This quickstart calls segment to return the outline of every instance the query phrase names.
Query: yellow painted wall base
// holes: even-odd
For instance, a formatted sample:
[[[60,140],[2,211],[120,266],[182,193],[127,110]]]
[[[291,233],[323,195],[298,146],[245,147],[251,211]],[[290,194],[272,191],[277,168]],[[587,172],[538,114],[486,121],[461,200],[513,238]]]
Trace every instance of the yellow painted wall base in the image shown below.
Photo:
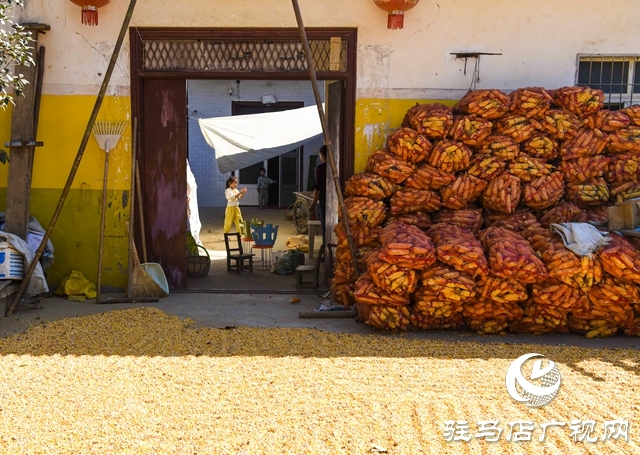
[[[384,148],[387,136],[394,130],[400,127],[407,110],[417,103],[424,104],[437,102],[448,105],[453,105],[457,101],[449,100],[426,100],[404,99],[359,99],[356,103],[355,136],[355,146],[354,169],[356,173],[364,171],[367,159],[373,152]]]

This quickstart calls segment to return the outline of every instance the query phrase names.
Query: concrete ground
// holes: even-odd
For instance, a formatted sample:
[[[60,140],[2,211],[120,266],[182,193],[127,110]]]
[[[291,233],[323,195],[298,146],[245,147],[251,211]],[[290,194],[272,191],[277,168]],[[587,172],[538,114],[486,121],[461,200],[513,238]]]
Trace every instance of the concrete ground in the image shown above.
[[[293,327],[314,328],[325,331],[349,333],[381,333],[366,324],[355,322],[352,318],[332,319],[300,319],[299,312],[315,310],[323,301],[322,292],[307,294],[296,293],[268,294],[222,294],[216,293],[187,292],[172,294],[156,303],[136,304],[95,304],[94,299],[83,302],[74,302],[61,298],[53,298],[43,299],[39,304],[44,308],[38,309],[18,309],[11,317],[0,319],[0,336],[4,337],[25,331],[31,324],[121,309],[148,306],[155,307],[169,314],[184,318],[192,318],[201,326],[222,328],[243,326],[254,327]],[[481,336],[469,331],[417,331],[398,334],[390,334],[386,336],[456,341],[475,341],[483,343],[493,343],[563,345],[599,348],[603,347],[610,348],[640,349],[640,337],[630,337],[622,335],[599,339],[587,339],[581,334],[556,334],[537,336],[529,335]],[[299,298],[301,302],[293,304],[289,302],[293,298]]]

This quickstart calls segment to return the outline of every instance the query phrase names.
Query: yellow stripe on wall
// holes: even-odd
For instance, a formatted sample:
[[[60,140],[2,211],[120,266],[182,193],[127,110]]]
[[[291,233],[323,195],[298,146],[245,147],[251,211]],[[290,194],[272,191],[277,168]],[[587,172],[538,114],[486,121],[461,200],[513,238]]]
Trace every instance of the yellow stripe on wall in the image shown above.
[[[356,101],[355,138],[355,148],[354,169],[356,173],[364,171],[367,159],[372,153],[385,147],[386,139],[390,132],[400,127],[407,110],[416,104],[440,103],[452,106],[456,101],[452,100],[378,99],[360,99]]]

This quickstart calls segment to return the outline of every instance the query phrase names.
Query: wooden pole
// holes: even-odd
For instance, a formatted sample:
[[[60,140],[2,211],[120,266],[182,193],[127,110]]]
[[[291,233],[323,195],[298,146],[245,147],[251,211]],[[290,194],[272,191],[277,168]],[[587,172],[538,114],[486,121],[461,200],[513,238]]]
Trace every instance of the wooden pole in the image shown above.
[[[127,11],[108,66],[98,95],[92,112],[89,119],[75,159],[69,174],[68,178],[48,227],[31,263],[11,304],[7,309],[6,316],[11,316],[22,296],[51,235],[63,207],[80,164],[104,97],[120,51],[127,30],[135,7],[137,0],[131,0]]]
[[[292,0],[294,10],[300,33],[305,56],[309,71],[317,107],[322,127],[324,137],[324,141],[327,149],[327,160],[331,168],[334,183],[340,208],[342,212],[344,225],[356,275],[360,275],[357,260],[357,255],[354,244],[348,221],[348,216],[342,193],[332,149],[331,141],[319,91],[313,57],[310,49],[299,6],[298,0]]]
[[[101,294],[102,270],[104,247],[104,238],[105,222],[107,203],[107,192],[110,146],[110,142],[108,139],[105,143],[105,159],[103,179],[102,204],[101,212],[100,231],[98,267],[97,281],[96,288],[97,293],[96,298],[96,303],[100,303]]]
[[[128,234],[129,234],[128,263],[128,274],[127,297],[132,299],[133,295],[132,281],[133,279],[133,237],[135,233],[135,203],[136,199],[135,194],[135,186],[137,182],[136,177],[137,143],[137,116],[133,118],[132,152],[131,176],[130,195],[130,228]]]

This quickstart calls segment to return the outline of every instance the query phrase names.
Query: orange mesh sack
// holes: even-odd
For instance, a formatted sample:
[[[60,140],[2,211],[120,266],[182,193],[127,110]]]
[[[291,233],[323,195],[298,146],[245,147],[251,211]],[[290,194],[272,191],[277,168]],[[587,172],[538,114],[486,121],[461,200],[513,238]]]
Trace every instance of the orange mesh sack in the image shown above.
[[[554,237],[540,252],[549,276],[571,286],[579,288],[586,293],[594,284],[600,282],[602,278],[602,271],[600,263],[596,257],[590,256],[584,256],[580,257],[564,246],[564,244],[561,239]]]
[[[377,226],[372,228],[365,226],[350,226],[350,230],[355,247],[372,247],[379,246],[379,236],[381,228]],[[338,222],[333,230],[336,234],[339,245],[346,246],[348,245],[347,235],[343,222]]]
[[[611,156],[608,168],[604,175],[605,179],[612,184],[618,184],[630,182],[634,182],[640,180],[640,155],[620,154]]]
[[[477,199],[487,185],[486,181],[463,172],[452,184],[440,190],[442,206],[449,209],[461,209]]]
[[[490,274],[479,278],[477,284],[478,288],[477,295],[477,300],[481,301],[492,300],[499,303],[519,302],[527,299],[528,295],[526,287],[518,282],[513,280],[509,280],[497,277]]]
[[[357,196],[350,196],[344,200],[346,210],[350,226],[368,227],[371,228],[378,226],[384,221],[386,214],[386,208],[384,202],[371,199],[372,198]],[[339,219],[342,220],[342,211],[338,211]]]
[[[636,104],[620,110],[616,112],[626,115],[629,119],[631,124],[638,126],[640,126],[640,105]]]
[[[552,139],[561,140],[569,139],[576,136],[576,135],[581,123],[577,116],[565,110],[559,109],[549,109],[538,118],[540,123],[540,129],[548,134]]]
[[[445,298],[440,297],[424,287],[419,287],[417,291],[412,295],[413,306],[412,310],[422,315],[429,317],[429,321],[437,323],[450,320],[457,315],[461,315],[463,308],[462,301],[449,300]]]
[[[414,173],[412,174],[405,180],[404,185],[409,188],[425,190],[437,190],[450,184],[455,180],[455,175],[451,173],[443,171],[427,164],[424,164],[416,169]]]
[[[464,301],[475,296],[476,292],[476,283],[473,277],[466,273],[454,269],[441,263],[436,263],[420,273],[420,281],[423,287],[436,295],[441,299],[447,299],[453,301]]]
[[[353,290],[353,283],[332,283],[330,290],[333,301],[341,305],[354,305]]]
[[[580,207],[587,207],[595,205],[602,205],[609,199],[610,195],[608,186],[605,180],[601,178],[593,178],[580,183],[573,183],[566,186],[565,191],[565,198],[566,200],[575,204]]]
[[[537,219],[533,214],[526,210],[520,210],[501,220],[496,221],[492,226],[505,228],[513,231],[520,232],[532,228],[538,228],[540,225]]]
[[[545,175],[550,175],[555,169],[552,165],[546,164],[543,159],[530,157],[525,154],[521,154],[516,158],[515,158],[509,163],[508,170],[509,173],[519,178],[521,182],[529,182],[536,178]]]
[[[636,181],[617,184],[615,184],[610,187],[610,194],[613,199],[614,197],[616,202],[621,202],[626,200],[640,197],[640,182]]]
[[[593,178],[602,177],[607,170],[608,170],[611,159],[602,155],[598,155],[596,156],[585,156],[569,160],[562,161],[558,169],[564,174],[564,178],[567,183],[581,183]]]
[[[472,154],[471,149],[463,143],[458,141],[442,140],[434,145],[434,147],[428,160],[428,164],[445,172],[452,173],[461,171],[469,167]]]
[[[518,144],[510,136],[504,135],[494,134],[489,136],[488,136],[478,149],[478,153],[491,155],[502,159],[509,160],[516,158],[519,154],[520,150]]]
[[[476,90],[468,92],[454,107],[454,111],[466,114],[471,114],[488,119],[499,119],[508,113],[511,107],[511,99],[504,93],[496,89],[489,90]]]
[[[640,154],[640,127],[631,126],[632,127],[621,129],[609,135],[609,142],[606,148],[607,152],[612,153],[619,153]]]
[[[469,230],[455,225],[445,224],[436,224],[430,228],[427,233],[431,238],[435,244],[437,257],[441,262],[451,266],[460,272],[465,272],[474,277],[488,275],[488,266],[484,251],[481,244]]]
[[[508,173],[504,173],[499,176],[491,180],[487,186],[482,196],[482,203],[484,207],[503,213],[513,213],[519,204],[522,192],[520,179]]]
[[[431,139],[443,139],[447,134],[451,128],[453,123],[453,115],[452,108],[439,103],[425,104],[412,107],[405,116],[405,120],[408,124],[403,123],[403,126],[409,126],[420,133],[424,134]]]
[[[614,233],[610,233],[611,240],[600,251],[599,257],[604,271],[617,278],[631,281],[640,285],[640,251],[623,237]]]
[[[359,174],[356,174],[347,180],[345,187],[345,196],[362,196],[377,200],[389,197],[397,191],[397,186],[393,184],[380,175],[368,173],[363,173]]]
[[[583,118],[583,128],[598,129],[606,133],[614,132],[619,129],[625,128],[630,125],[630,119],[624,112],[619,111],[600,110]]]
[[[559,146],[558,141],[554,140],[544,133],[540,132],[534,132],[527,140],[521,143],[522,151],[528,155],[535,158],[540,158],[548,161],[553,160],[558,157],[559,151]]]
[[[466,208],[458,210],[445,209],[440,212],[438,219],[438,223],[449,224],[456,225],[469,230],[475,234],[479,231],[484,223],[484,219],[482,215],[482,209],[472,208]]]
[[[441,317],[433,316],[427,312],[418,309],[416,305],[415,305],[410,308],[410,315],[411,325],[417,328],[424,330],[435,329],[439,330],[444,329],[458,329],[464,325],[464,320],[461,312],[453,313],[448,317]]]
[[[492,300],[471,300],[463,303],[463,312],[466,322],[470,328],[480,334],[505,334],[509,324],[522,318],[523,314],[522,308],[518,302],[506,302],[502,303]]]
[[[354,297],[356,302],[367,305],[378,305],[401,306],[406,305],[410,303],[410,296],[406,294],[389,293],[376,286],[370,275],[368,273],[364,273],[356,282],[354,286]]]
[[[368,317],[366,323],[378,329],[391,331],[393,332],[406,330],[411,323],[410,318],[409,306],[396,306],[374,305],[369,307]]]
[[[367,269],[375,285],[387,293],[404,294],[409,294],[415,290],[418,284],[418,273],[414,270],[387,263],[379,258],[379,255],[371,254],[367,260]]]
[[[579,157],[601,155],[604,151],[606,146],[609,141],[609,136],[598,129],[592,129],[581,128],[577,132],[575,137],[570,138],[563,143],[560,149],[560,155],[563,160],[569,160]]]
[[[418,212],[406,213],[387,217],[386,221],[387,225],[397,222],[401,222],[406,224],[415,226],[421,229],[428,229],[432,224],[431,219],[427,213],[418,211]]]
[[[390,152],[403,160],[414,164],[423,161],[429,154],[432,148],[431,144],[427,137],[410,128],[401,128],[392,133],[387,140],[387,146]]]
[[[380,238],[382,245],[380,257],[383,261],[403,267],[419,270],[426,268],[435,262],[436,258],[435,253],[435,249],[431,240],[425,233],[415,226],[408,225],[400,222],[391,224],[385,227],[380,234]]]
[[[528,119],[524,116],[519,114],[510,114],[497,121],[495,130],[498,134],[508,136],[512,138],[518,144],[529,139],[539,125],[535,119]]]
[[[440,195],[433,191],[412,189],[410,188],[397,191],[392,197],[390,201],[390,214],[395,215],[420,211],[433,212],[439,210],[441,205]]]
[[[585,293],[580,289],[561,282],[557,280],[551,279],[532,285],[532,297],[534,302],[543,307],[550,308],[561,311],[565,314],[571,312],[581,312],[585,310],[588,305],[588,300]]]
[[[587,213],[572,203],[568,202],[561,202],[543,214],[540,218],[540,222],[543,227],[549,228],[552,223],[577,222],[587,222]]]
[[[395,157],[390,154],[383,151],[377,151],[370,156],[367,161],[366,172],[373,173],[380,175],[395,184],[400,184],[414,172],[415,168],[413,164]]]
[[[486,251],[490,270],[495,276],[518,281],[522,283],[533,283],[549,278],[548,273],[543,263],[536,255],[530,244],[518,233],[503,228],[491,227],[480,232],[479,237]]]
[[[555,90],[554,97],[554,102],[565,109],[580,117],[595,113],[603,108],[605,99],[604,91],[581,86],[569,86]]]
[[[510,331],[516,333],[540,334],[564,332],[567,332],[567,314],[552,308],[538,305],[534,300],[529,300],[523,304],[524,309],[522,319],[512,322],[509,326]]]
[[[467,174],[487,181],[498,175],[506,169],[507,164],[506,160],[497,156],[479,154],[474,156],[470,162],[470,166],[467,171]]]
[[[512,105],[511,109],[514,113],[522,115],[528,118],[534,117],[542,114],[551,107],[553,99],[545,89],[540,87],[528,87],[526,88],[521,88],[514,91],[510,94]]]
[[[546,175],[539,177],[524,185],[524,192],[523,203],[528,207],[535,210],[542,210],[551,207],[563,197],[565,190],[565,184],[563,180],[563,174],[560,172],[555,172],[550,175]]]
[[[472,115],[454,117],[454,123],[450,135],[455,140],[460,141],[469,146],[475,147],[481,144],[491,133],[493,124],[490,121],[483,118]]]

